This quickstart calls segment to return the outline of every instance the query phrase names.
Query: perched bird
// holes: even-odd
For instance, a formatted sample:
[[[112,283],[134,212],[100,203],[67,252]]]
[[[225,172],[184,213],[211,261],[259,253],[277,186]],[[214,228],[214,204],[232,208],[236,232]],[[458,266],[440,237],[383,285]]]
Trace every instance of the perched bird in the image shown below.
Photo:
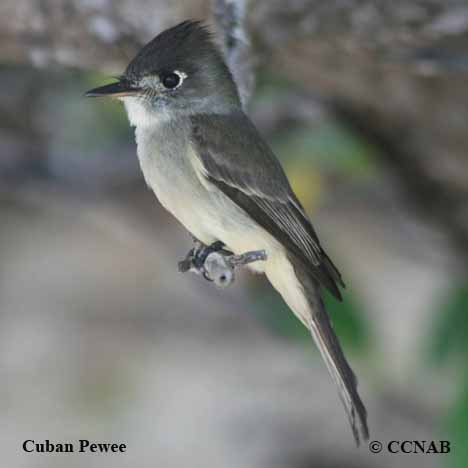
[[[87,97],[113,96],[123,101],[131,125],[135,127],[138,158],[146,181],[164,207],[175,216],[196,239],[209,248],[225,248],[237,255],[250,251],[265,250],[268,260],[248,265],[256,271],[264,273],[294,313],[310,331],[337,386],[357,443],[368,435],[366,410],[357,391],[357,380],[343,353],[321,298],[321,287],[326,288],[341,301],[339,286],[344,286],[340,273],[325,252],[304,209],[294,193],[280,164],[253,124],[243,111],[235,82],[207,28],[197,21],[186,21],[163,32],[141,49],[117,82],[88,91]]]

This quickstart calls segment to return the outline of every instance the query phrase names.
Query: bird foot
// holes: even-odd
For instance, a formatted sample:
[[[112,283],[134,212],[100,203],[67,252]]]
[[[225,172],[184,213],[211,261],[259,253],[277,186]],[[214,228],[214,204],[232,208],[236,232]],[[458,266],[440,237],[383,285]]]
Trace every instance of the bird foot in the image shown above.
[[[179,271],[184,273],[188,271],[201,272],[206,260],[210,254],[223,250],[224,246],[222,242],[218,241],[208,246],[205,245],[199,241],[195,239],[195,246],[188,253],[184,259],[178,263],[178,267]],[[232,252],[224,251],[228,254],[232,255]]]
[[[268,258],[265,250],[254,251],[250,251],[240,255],[235,255],[228,250],[224,249],[225,245],[219,241],[207,246],[198,241],[195,241],[195,247],[189,251],[186,257],[178,263],[178,268],[180,272],[185,272],[189,271],[199,274],[209,281],[213,281],[217,286],[224,287],[231,286],[235,279],[234,268],[245,265],[258,261],[264,261]]]

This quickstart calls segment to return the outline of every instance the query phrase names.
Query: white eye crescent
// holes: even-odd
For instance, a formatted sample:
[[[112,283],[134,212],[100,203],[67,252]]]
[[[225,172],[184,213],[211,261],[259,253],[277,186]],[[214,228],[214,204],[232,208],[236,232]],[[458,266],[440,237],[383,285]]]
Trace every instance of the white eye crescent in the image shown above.
[[[181,86],[183,82],[188,76],[182,71],[174,70],[173,72],[162,74],[160,77],[161,82],[166,89],[173,90]]]
[[[184,83],[183,82],[188,76],[185,72],[177,70],[175,70],[174,73],[178,75],[180,78],[180,84]]]

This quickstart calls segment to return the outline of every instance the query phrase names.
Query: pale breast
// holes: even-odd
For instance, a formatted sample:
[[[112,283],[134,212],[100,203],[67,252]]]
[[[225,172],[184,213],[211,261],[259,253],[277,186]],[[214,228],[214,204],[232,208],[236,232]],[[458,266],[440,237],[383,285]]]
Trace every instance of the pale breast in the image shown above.
[[[207,245],[220,239],[228,248],[237,254],[252,250],[264,249],[271,252],[279,246],[276,240],[255,222],[216,187],[208,182],[188,137],[183,134],[174,135],[174,129],[164,129],[148,132],[137,129],[136,134],[139,161],[146,181],[164,207],[170,212],[198,239]],[[254,265],[254,269],[263,271],[262,261]]]

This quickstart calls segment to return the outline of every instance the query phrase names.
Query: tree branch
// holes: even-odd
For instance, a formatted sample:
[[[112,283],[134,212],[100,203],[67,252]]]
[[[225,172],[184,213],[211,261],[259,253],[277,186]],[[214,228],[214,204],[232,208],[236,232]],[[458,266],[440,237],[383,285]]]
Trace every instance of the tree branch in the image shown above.
[[[246,107],[253,93],[255,84],[254,63],[253,55],[247,23],[247,18],[249,11],[249,0],[213,0],[213,13],[218,32],[221,38],[221,44],[229,67],[233,75],[238,88],[243,106]]]

